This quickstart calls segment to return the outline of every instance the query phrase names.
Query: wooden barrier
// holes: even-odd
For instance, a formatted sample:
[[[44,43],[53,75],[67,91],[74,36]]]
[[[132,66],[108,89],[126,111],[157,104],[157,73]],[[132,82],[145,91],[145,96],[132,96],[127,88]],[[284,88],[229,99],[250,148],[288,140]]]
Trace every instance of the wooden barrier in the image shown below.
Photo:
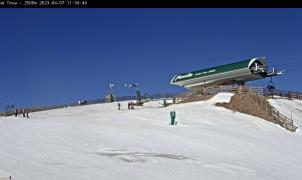
[[[43,106],[27,108],[31,111],[29,112],[32,112],[44,111],[48,110],[64,108],[70,107],[81,106],[78,102],[73,102],[73,103],[57,105]],[[153,94],[149,95],[149,97],[156,98],[172,98],[176,96],[178,94],[174,93],[156,93],[158,94]],[[85,105],[98,104],[102,103],[106,103],[106,99],[104,97],[103,99],[87,100]],[[135,100],[135,96],[124,96],[120,97],[117,97],[117,101],[134,100]],[[10,116],[15,114],[14,110],[9,112],[0,112],[0,116]],[[147,97],[143,96],[142,95],[142,99],[147,99]]]
[[[293,120],[280,113],[279,111],[272,106],[271,106],[267,100],[264,96],[258,95],[252,90],[251,89],[247,89],[246,91],[248,96],[250,97],[259,104],[261,108],[265,110],[274,120],[278,122],[279,125],[292,132],[295,132],[297,128],[293,123]]]
[[[267,90],[262,87],[251,87],[241,86],[237,87],[229,86],[216,86],[212,87],[209,87],[204,89],[205,94],[216,94],[220,92],[231,92],[237,94],[244,94],[246,95],[260,105],[261,109],[265,110],[268,114],[266,117],[267,119],[271,119],[271,118],[284,128],[292,132],[295,132],[297,128],[293,123],[293,119],[289,118],[282,114],[269,103],[266,97],[268,93],[267,94]],[[273,94],[274,95],[279,95],[282,97],[301,99],[302,99],[302,93],[293,92],[291,91],[285,91],[275,90]],[[192,92],[187,92],[185,95],[185,93],[177,97],[183,100],[189,98],[190,96],[197,95]]]
[[[293,120],[280,113],[279,111],[272,106],[270,104],[265,96],[267,94],[265,89],[262,87],[248,87],[244,86],[234,87],[226,86],[224,87],[220,86],[216,86],[214,87],[208,88],[207,87],[206,92],[210,93],[227,92],[231,92],[237,94],[244,94],[246,95],[260,105],[261,109],[265,110],[268,114],[265,118],[269,119],[273,118],[279,125],[292,132],[295,132],[297,128],[293,123]],[[291,91],[286,91],[288,92],[277,90],[279,91],[275,91],[276,94],[281,94],[281,96],[289,98],[293,98],[302,99],[302,93],[293,92]]]
[[[274,98],[274,96],[278,96],[290,99],[302,99],[302,93],[300,92],[288,91],[273,89],[265,89],[264,92],[264,96]]]

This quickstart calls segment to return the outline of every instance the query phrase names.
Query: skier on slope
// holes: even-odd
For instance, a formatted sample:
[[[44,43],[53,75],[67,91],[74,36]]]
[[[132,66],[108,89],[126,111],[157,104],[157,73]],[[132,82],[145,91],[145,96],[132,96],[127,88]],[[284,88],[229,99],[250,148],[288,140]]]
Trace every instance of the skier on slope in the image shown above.
[[[19,116],[18,115],[18,110],[19,109],[15,108],[15,117]]]
[[[120,110],[121,105],[122,104],[118,103],[118,110]]]
[[[26,117],[29,118],[29,111],[31,110],[27,109],[26,110]]]
[[[24,118],[25,116],[25,109],[23,108],[22,107],[21,111],[23,115]]]
[[[134,104],[135,103],[131,102],[131,109],[134,109]]]
[[[165,98],[163,101],[163,106],[166,107],[167,105]]]

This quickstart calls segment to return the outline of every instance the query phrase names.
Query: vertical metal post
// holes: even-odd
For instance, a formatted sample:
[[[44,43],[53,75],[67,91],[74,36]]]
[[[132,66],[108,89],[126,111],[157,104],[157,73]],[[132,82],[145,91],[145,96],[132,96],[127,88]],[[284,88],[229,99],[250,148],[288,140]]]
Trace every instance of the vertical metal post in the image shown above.
[[[175,125],[175,119],[176,115],[175,111],[171,111],[170,114],[170,125]]]
[[[137,103],[141,103],[141,96],[139,91],[137,89],[136,94],[136,99]]]

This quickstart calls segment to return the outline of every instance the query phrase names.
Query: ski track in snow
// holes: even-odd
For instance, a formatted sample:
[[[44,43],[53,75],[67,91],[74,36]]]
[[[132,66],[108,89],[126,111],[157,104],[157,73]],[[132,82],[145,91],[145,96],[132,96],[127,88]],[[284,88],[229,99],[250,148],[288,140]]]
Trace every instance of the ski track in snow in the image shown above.
[[[159,160],[157,159],[168,160],[196,160],[196,158],[191,158],[183,155],[173,154],[158,153],[150,152],[139,152],[123,150],[118,150],[112,149],[110,150],[106,150],[94,153],[92,153],[90,154],[95,154],[101,156],[119,159],[120,160],[124,162],[130,163],[143,162],[150,162],[148,161],[154,162],[158,162]]]

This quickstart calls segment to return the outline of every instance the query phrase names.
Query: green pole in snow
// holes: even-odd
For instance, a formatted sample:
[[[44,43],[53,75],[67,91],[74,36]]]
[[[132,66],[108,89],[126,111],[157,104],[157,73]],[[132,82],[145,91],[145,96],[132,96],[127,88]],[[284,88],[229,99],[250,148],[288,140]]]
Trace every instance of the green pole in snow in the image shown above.
[[[175,125],[175,121],[176,115],[175,111],[171,111],[170,114],[170,125]]]

